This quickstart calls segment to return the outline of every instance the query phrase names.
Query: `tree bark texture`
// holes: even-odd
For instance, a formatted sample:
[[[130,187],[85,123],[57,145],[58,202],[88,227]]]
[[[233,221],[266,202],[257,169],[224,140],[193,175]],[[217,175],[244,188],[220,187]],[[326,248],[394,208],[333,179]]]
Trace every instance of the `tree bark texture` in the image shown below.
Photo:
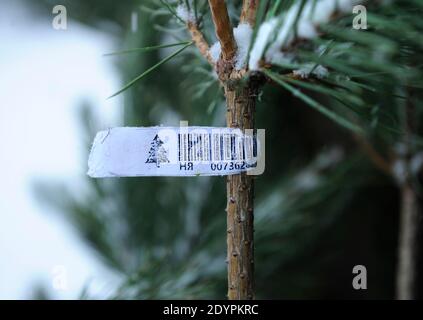
[[[228,299],[233,300],[245,300],[254,298],[254,226],[254,184],[253,177],[243,173],[240,174],[228,176],[227,181],[227,250],[228,272]],[[227,105],[227,126],[233,128],[240,128],[241,130],[254,128],[254,115],[256,99],[256,89],[253,84],[243,87],[239,84],[238,86],[225,85],[224,89]]]
[[[223,59],[227,61],[231,60],[234,56],[236,54],[237,48],[233,32],[228,13],[225,1],[223,0],[209,0],[209,4],[211,11],[213,22],[214,22],[216,35],[221,45],[222,51]]]
[[[243,173],[235,175],[228,176],[227,181],[227,251],[228,273],[228,299],[233,300],[254,299],[254,244],[253,240],[254,226],[254,184],[252,176]],[[215,29],[216,35],[221,45],[221,58],[216,62],[215,68],[225,92],[227,111],[226,119],[228,128],[254,129],[254,115],[258,84],[252,76],[247,80],[246,70],[235,70],[234,66],[237,47],[227,9],[225,0],[209,0],[209,4]],[[240,19],[241,23],[249,23],[253,28],[258,1],[244,0]]]
[[[415,284],[417,280],[417,272],[416,267],[417,261],[418,245],[419,209],[418,198],[410,183],[406,183],[402,186],[401,195],[400,230],[399,235],[397,280],[397,299],[402,300],[408,300],[415,299]]]
[[[413,182],[415,179],[419,179],[417,174],[411,170],[411,163],[416,151],[413,147],[413,133],[417,131],[416,115],[416,111],[415,107],[412,103],[413,90],[409,90],[405,93],[409,96],[402,110],[402,125],[405,133],[404,138],[404,146],[406,147],[399,155],[399,161],[405,165],[406,169],[404,173],[397,176],[401,193],[400,229],[399,232],[398,257],[396,287],[396,298],[400,300],[411,300],[416,298],[416,290],[419,243],[419,229],[421,209],[420,198],[417,187]]]

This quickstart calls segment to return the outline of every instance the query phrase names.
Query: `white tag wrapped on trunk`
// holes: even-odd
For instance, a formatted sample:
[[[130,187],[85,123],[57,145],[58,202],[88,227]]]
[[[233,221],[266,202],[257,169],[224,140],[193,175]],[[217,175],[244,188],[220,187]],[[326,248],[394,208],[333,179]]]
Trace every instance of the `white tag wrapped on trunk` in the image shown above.
[[[256,170],[261,147],[255,130],[247,130],[243,132],[239,129],[207,127],[118,127],[97,133],[88,160],[88,175],[95,178],[112,177],[161,176],[208,176],[237,174]]]

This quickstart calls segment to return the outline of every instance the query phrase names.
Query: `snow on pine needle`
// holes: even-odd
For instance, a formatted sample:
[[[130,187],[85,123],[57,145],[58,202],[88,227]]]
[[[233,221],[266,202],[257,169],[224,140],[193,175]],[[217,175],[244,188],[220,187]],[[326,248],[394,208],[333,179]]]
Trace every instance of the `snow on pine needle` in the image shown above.
[[[188,6],[183,2],[179,4],[176,8],[176,12],[177,16],[181,19],[186,23],[191,22],[195,22],[196,18],[195,17],[195,12],[194,12],[192,0],[189,1],[190,8],[186,7]]]
[[[293,73],[294,75],[304,79],[304,78],[308,78],[311,74],[315,75],[317,78],[322,79],[328,76],[328,69],[320,65],[317,65],[317,66],[313,63],[307,63],[299,69],[298,70],[294,70]]]
[[[265,62],[272,64],[283,63],[288,63],[292,61],[293,55],[286,50],[293,42],[296,36],[303,39],[313,39],[318,37],[318,26],[329,22],[332,16],[336,13],[351,13],[354,6],[365,2],[365,0],[320,0],[316,1],[309,1],[302,7],[302,1],[298,1],[289,8],[282,16],[274,17],[264,22],[260,25],[256,39],[251,50],[248,64],[250,70],[259,70],[263,57]]]
[[[210,47],[209,52],[209,53],[211,57],[213,62],[215,63],[219,60],[221,53],[221,45],[219,41],[217,41]]]
[[[233,30],[235,39],[237,44],[237,51],[235,67],[238,70],[240,70],[246,66],[247,58],[253,32],[253,28],[247,23],[240,24]]]

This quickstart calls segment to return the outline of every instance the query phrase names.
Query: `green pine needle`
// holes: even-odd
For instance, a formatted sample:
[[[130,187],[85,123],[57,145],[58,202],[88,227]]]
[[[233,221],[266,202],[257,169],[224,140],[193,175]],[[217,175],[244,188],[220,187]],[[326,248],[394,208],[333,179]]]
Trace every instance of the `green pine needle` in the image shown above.
[[[353,131],[353,132],[360,133],[364,132],[360,127],[354,124],[346,119],[341,117],[308,96],[306,95],[280,78],[278,74],[267,70],[262,71],[271,79],[289,91],[294,95],[302,100],[311,107],[315,109],[324,115],[337,123],[343,127]]]
[[[274,17],[277,13],[281,3],[281,0],[277,0],[274,4],[271,10],[269,11],[268,18],[270,18]]]
[[[185,25],[186,24],[177,14],[177,13],[174,8],[171,4],[166,1],[168,0],[160,0],[161,4],[166,7],[171,14],[179,21],[183,24]]]
[[[109,97],[106,99],[109,99],[116,96],[124,91],[125,91],[137,82],[143,78],[148,75],[163,64],[167,62],[176,56],[183,51],[188,47],[194,43],[190,42],[184,46],[167,57],[151,67],[144,72],[140,75],[128,83],[121,89],[120,90]]]
[[[164,48],[174,47],[176,46],[187,45],[191,43],[191,41],[184,41],[182,42],[174,43],[170,44],[153,46],[147,47],[137,48],[119,51],[105,54],[102,56],[111,56],[127,54],[134,53],[144,53],[153,51],[158,50]]]

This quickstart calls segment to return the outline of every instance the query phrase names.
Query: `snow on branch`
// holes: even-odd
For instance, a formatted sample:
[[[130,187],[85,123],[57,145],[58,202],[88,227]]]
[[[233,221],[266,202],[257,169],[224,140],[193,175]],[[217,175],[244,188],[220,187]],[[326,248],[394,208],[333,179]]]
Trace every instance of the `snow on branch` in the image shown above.
[[[210,54],[209,45],[207,41],[205,39],[202,33],[199,29],[196,23],[192,22],[187,22],[187,27],[191,35],[192,39],[193,40],[201,55],[206,58],[208,62],[213,66],[214,62]]]
[[[301,11],[301,1],[297,1],[282,17],[273,18],[261,24],[253,47],[250,53],[249,66],[249,70],[259,70],[261,66],[261,61],[264,57],[265,62],[271,63],[280,62],[290,62],[289,54],[283,51],[292,44],[296,37],[304,39],[312,39],[318,37],[318,26],[329,22],[332,16],[336,13],[347,13],[352,12],[353,7],[358,4],[365,2],[365,0],[318,0],[315,4],[314,1],[308,1]]]
[[[210,55],[213,63],[215,64],[220,59],[221,51],[221,46],[219,41],[217,41],[210,47],[209,52]]]
[[[235,69],[238,70],[245,68],[247,60],[248,52],[250,46],[253,30],[251,26],[247,23],[241,23],[235,28],[233,30],[234,37],[237,45],[237,50],[234,59],[235,65]],[[210,49],[209,52],[213,62],[215,63],[219,60],[221,53],[221,46],[219,41],[214,43]]]
[[[177,6],[176,10],[176,14],[181,20],[185,22],[192,39],[200,53],[212,66],[213,64],[212,58],[209,53],[209,45],[199,27],[197,22],[194,10],[193,2],[192,0],[188,0],[188,5],[191,7],[187,7],[186,2],[182,2]]]
[[[249,23],[241,23],[233,30],[235,39],[237,44],[237,51],[235,65],[236,70],[240,70],[246,66],[246,62],[253,32],[253,29]]]
[[[222,50],[222,56],[224,60],[229,61],[233,59],[237,51],[237,48],[233,32],[230,21],[226,4],[224,0],[209,0],[209,4],[215,28],[216,35],[220,43]]]
[[[195,13],[193,9],[192,0],[190,0],[189,3],[190,4],[190,8],[188,8],[184,2],[183,2],[177,6],[176,11],[177,16],[181,19],[186,23],[195,23],[196,21],[195,17]]]
[[[313,63],[307,63],[299,69],[293,71],[294,76],[296,76],[302,78],[302,79],[307,78],[312,74],[317,77],[317,78],[322,79],[328,76],[328,70],[324,67],[320,65],[317,65],[317,66]]]

